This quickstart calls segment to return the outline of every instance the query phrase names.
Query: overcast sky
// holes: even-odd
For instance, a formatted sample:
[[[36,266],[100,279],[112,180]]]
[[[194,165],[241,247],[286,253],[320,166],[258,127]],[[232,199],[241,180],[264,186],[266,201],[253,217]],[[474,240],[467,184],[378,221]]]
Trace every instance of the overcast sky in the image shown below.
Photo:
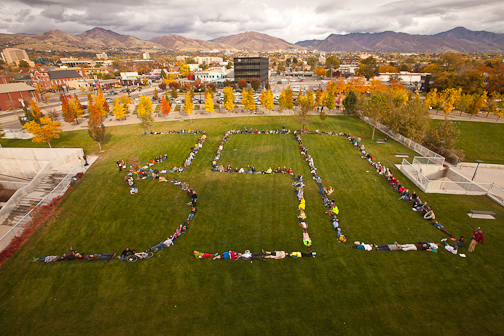
[[[0,33],[37,33],[58,29],[75,35],[96,27],[100,27],[144,39],[170,34],[178,34],[186,37],[206,40],[249,31],[255,31],[284,39],[292,43],[309,39],[324,39],[331,33],[342,34],[354,32],[372,32],[393,31],[414,34],[435,34],[460,26],[473,30],[484,30],[504,34],[504,7],[503,0],[411,0],[399,1],[375,0],[318,0],[314,1],[278,0],[87,0],[0,0]]]

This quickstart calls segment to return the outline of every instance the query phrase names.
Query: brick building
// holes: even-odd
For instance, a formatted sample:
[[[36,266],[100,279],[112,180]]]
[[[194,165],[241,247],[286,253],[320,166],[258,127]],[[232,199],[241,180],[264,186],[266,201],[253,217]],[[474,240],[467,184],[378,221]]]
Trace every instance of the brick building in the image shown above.
[[[39,96],[35,88],[23,83],[10,83],[7,76],[0,76],[0,111],[5,111],[10,109],[14,109],[22,107],[23,105],[27,106],[30,100],[34,100],[39,101]]]
[[[33,85],[36,86],[38,85],[44,90],[52,89],[54,84],[59,87],[68,85],[65,83],[72,81],[82,80],[83,78],[77,71],[73,70],[56,70],[54,71],[41,72],[37,71],[30,73],[30,77]]]

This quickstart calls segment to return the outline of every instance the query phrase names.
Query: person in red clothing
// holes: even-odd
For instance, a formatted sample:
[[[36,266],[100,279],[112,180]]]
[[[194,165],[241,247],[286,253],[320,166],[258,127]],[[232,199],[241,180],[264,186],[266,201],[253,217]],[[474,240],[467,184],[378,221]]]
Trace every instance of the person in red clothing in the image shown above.
[[[471,237],[471,241],[470,245],[468,249],[468,252],[473,252],[475,248],[476,245],[481,242],[481,245],[483,245],[485,240],[484,234],[482,230],[479,228],[477,228],[477,229],[473,231],[473,236]]]

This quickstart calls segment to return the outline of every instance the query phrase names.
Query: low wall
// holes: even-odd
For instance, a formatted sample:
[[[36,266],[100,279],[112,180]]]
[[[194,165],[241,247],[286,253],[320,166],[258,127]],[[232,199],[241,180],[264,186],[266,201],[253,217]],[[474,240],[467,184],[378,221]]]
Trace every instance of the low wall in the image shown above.
[[[479,168],[496,169],[504,169],[504,165],[493,164],[489,164],[481,163],[480,165],[479,163]],[[457,164],[456,168],[476,168],[478,165],[478,163],[464,163],[466,162]]]
[[[2,189],[15,190],[19,189],[29,184],[29,182],[23,182],[5,181],[0,181],[0,186]]]
[[[79,165],[81,171],[76,171],[76,173],[84,170],[83,166],[78,163],[78,156],[82,157],[84,153],[81,148],[74,148],[72,149],[53,149],[53,151],[45,151],[50,155],[54,155],[55,159],[47,163],[36,175],[29,184],[18,190],[16,192],[9,200],[0,211],[0,224],[4,222],[9,215],[11,211],[15,209],[25,196],[35,190],[40,184],[45,177],[52,174],[52,170],[62,166],[66,166],[71,163],[75,166]],[[33,149],[35,151],[41,149]]]
[[[57,148],[0,148],[0,171],[2,174],[29,179],[33,178],[39,171],[49,163],[59,158],[67,156],[70,154],[80,152],[75,157],[84,155],[82,149],[72,148],[65,149]]]

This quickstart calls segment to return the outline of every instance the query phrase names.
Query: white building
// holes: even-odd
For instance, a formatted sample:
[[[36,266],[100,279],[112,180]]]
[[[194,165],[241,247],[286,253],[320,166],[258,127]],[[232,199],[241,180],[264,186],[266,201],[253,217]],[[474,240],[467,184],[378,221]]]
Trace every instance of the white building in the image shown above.
[[[398,73],[380,73],[379,76],[373,77],[378,79],[382,82],[389,82],[391,76],[397,76],[404,85],[417,87],[422,81],[421,77],[425,75],[424,73],[417,73],[402,72]]]
[[[205,82],[214,82],[218,84],[224,81],[222,80],[227,77],[225,67],[213,67],[203,71],[199,71],[194,73],[196,79],[198,78]]]
[[[214,57],[202,56],[198,56],[193,59],[198,63],[196,64],[205,64],[218,63],[223,62],[223,58],[221,57]]]
[[[105,53],[99,53],[101,54],[96,54],[96,57],[99,59],[108,60],[108,55]]]
[[[149,60],[151,58],[149,53],[146,52],[142,54],[144,60]]]

